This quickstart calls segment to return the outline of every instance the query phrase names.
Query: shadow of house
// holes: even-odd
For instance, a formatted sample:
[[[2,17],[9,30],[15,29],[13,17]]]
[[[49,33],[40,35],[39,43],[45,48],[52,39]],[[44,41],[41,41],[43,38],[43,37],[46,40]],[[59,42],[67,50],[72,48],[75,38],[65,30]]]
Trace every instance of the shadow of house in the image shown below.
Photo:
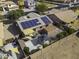
[[[9,25],[9,26],[7,30],[14,36],[18,36],[20,34],[20,30],[19,30],[18,26],[15,25],[17,24],[13,24]]]
[[[35,46],[39,44],[43,44],[44,42],[48,40],[48,37],[44,36],[39,36],[35,39],[31,40],[32,44]]]
[[[77,32],[76,35],[79,39],[79,32]]]

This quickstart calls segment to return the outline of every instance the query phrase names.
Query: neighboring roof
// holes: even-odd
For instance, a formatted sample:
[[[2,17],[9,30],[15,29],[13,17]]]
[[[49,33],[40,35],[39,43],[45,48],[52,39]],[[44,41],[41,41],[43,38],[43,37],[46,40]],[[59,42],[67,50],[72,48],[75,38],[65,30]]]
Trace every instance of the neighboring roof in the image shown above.
[[[3,41],[4,37],[4,33],[3,22],[0,22],[0,46],[3,46],[3,43],[4,39]]]
[[[14,47],[12,43],[9,43],[3,47],[5,49],[6,52],[9,52],[11,50],[11,55],[8,56],[8,59],[19,59],[17,58],[17,54],[16,54],[17,51],[15,52],[15,50],[17,50],[17,47]],[[15,50],[12,49],[15,49]],[[18,51],[19,52],[19,51]]]
[[[76,20],[77,16],[75,15],[74,11],[70,10],[65,10],[67,11],[62,11],[54,14],[59,18],[59,19],[67,23],[71,23],[69,22]]]
[[[79,19],[77,20],[76,20],[72,23],[69,24],[70,27],[76,30],[78,30],[79,28]]]
[[[0,39],[0,46],[3,46],[3,39]]]
[[[7,1],[7,3],[5,0],[4,2],[0,2],[0,6],[3,6],[4,7],[8,5],[14,5],[18,6],[18,5],[11,1]]]
[[[8,25],[4,24],[4,35],[5,33],[4,38],[5,40],[14,39],[15,39],[15,36],[18,36],[20,32],[19,31],[18,26],[17,28],[16,24],[6,24]],[[7,23],[7,22],[6,21],[6,23]],[[7,36],[7,34],[8,34],[8,35]]]
[[[14,38],[13,34],[8,30],[9,26],[10,25],[4,25],[4,32],[5,36],[4,39],[6,40]],[[8,34],[8,35],[7,36],[7,34]]]
[[[4,37],[4,31],[3,22],[0,22],[0,39],[3,39]]]
[[[76,33],[69,35],[69,36],[62,39],[57,42],[56,42],[49,46],[31,55],[30,54],[31,58],[32,59],[78,59],[79,57],[79,38],[74,34]],[[41,57],[40,58],[40,56],[41,56]]]

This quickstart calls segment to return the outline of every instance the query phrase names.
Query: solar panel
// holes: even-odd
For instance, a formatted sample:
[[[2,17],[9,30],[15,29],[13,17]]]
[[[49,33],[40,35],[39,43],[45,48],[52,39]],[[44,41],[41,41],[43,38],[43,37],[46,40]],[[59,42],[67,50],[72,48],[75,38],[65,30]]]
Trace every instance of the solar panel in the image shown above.
[[[36,26],[42,24],[38,22],[40,21],[37,19],[33,19],[33,20],[22,22],[21,23],[21,24],[23,28],[24,29]]]
[[[50,23],[51,23],[47,17],[41,17],[41,18],[46,25]]]

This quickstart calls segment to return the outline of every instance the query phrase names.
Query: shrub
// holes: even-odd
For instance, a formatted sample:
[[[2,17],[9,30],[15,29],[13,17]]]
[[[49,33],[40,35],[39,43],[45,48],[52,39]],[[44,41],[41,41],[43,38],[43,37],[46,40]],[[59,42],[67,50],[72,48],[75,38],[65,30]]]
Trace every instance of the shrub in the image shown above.
[[[29,49],[28,47],[24,47],[24,51],[26,55],[29,55],[30,54]]]
[[[49,45],[47,44],[43,44],[43,48],[47,47]]]
[[[75,30],[71,28],[67,28],[66,31],[70,34],[74,33],[75,31]]]
[[[60,39],[63,38],[69,34],[65,31],[63,32],[62,32],[56,35],[56,37]]]
[[[36,6],[37,11],[43,12],[47,10],[49,8],[43,3],[39,4]]]

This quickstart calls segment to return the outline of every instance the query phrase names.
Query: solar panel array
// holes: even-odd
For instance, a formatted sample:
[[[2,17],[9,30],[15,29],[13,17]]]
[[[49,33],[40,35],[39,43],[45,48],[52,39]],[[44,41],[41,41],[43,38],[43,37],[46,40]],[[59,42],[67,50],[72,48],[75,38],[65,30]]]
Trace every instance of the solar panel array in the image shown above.
[[[51,23],[47,17],[41,17],[42,21],[47,25]]]
[[[23,28],[24,29],[25,29],[36,26],[42,24],[40,23],[39,23],[38,19],[33,19],[33,20],[22,22],[21,23],[21,24]]]
[[[43,17],[41,17],[40,20],[38,19],[34,19],[27,21],[21,22],[21,25],[23,29],[25,29],[33,27],[38,25],[42,25],[41,24],[39,21],[42,20],[46,25],[50,23],[51,23],[47,17],[45,16]]]

